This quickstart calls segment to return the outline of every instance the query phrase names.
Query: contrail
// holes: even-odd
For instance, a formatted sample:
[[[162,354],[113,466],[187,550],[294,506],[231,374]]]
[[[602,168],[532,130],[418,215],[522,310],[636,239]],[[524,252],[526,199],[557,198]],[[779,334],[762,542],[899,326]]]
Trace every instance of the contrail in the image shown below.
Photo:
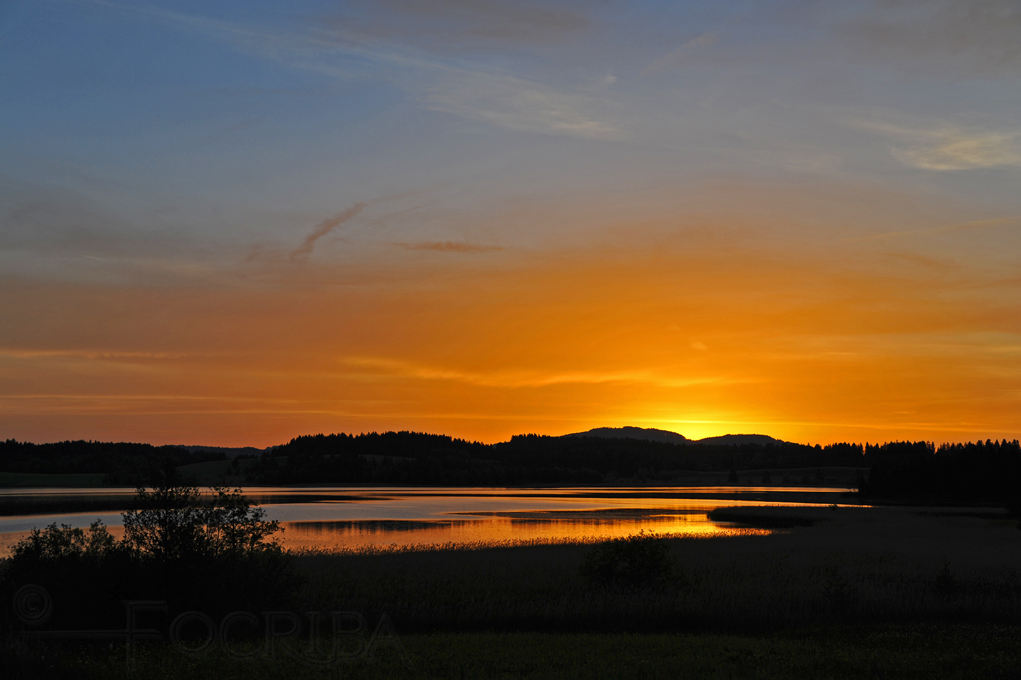
[[[329,233],[337,227],[357,216],[368,204],[364,202],[359,202],[346,210],[324,220],[315,226],[311,233],[306,237],[301,245],[291,253],[291,258],[309,255],[313,251],[316,241]]]

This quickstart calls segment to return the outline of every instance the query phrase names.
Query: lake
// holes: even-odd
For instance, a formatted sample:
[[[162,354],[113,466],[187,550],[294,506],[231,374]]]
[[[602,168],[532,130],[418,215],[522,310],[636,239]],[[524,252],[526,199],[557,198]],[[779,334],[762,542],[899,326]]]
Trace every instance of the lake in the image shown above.
[[[366,487],[246,487],[243,492],[266,511],[267,519],[278,520],[283,528],[281,543],[288,548],[360,549],[370,546],[500,543],[551,540],[587,542],[645,531],[665,535],[719,535],[748,533],[750,529],[709,520],[706,514],[718,507],[741,505],[805,505],[854,504],[848,489],[804,487],[638,487],[498,488]],[[0,555],[7,555],[11,546],[35,529],[54,523],[84,528],[99,518],[118,536],[123,533],[120,512],[129,507],[136,491],[129,488],[91,489],[53,489],[0,489]]]

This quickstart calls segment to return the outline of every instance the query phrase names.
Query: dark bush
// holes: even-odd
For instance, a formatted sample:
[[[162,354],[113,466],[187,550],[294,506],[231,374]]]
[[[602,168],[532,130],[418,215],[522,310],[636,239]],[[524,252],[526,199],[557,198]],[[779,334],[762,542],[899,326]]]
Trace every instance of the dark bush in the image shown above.
[[[66,627],[86,618],[97,623],[109,624],[124,611],[120,600],[130,597],[130,592],[141,578],[133,567],[130,552],[123,543],[117,542],[102,523],[97,520],[86,530],[53,524],[42,530],[36,529],[14,547],[10,558],[6,560],[3,578],[3,596],[9,600],[20,587],[31,584],[42,586],[51,598],[53,626]]]
[[[272,537],[280,528],[276,522],[265,521],[263,509],[251,506],[239,489],[214,488],[212,498],[204,500],[194,487],[163,485],[150,490],[138,489],[133,509],[124,513],[125,537],[118,542],[99,521],[86,530],[50,525],[18,543],[2,568],[2,594],[8,598],[25,584],[39,585],[51,596],[55,622],[67,627],[123,625],[124,600],[165,600],[169,616],[193,609],[214,617],[235,610],[254,611],[281,608],[298,586],[289,557]]]
[[[581,567],[581,575],[594,585],[622,589],[633,589],[652,588],[678,584],[680,580],[676,567],[669,554],[669,547],[666,541],[652,534],[638,533],[595,545],[589,550]]]

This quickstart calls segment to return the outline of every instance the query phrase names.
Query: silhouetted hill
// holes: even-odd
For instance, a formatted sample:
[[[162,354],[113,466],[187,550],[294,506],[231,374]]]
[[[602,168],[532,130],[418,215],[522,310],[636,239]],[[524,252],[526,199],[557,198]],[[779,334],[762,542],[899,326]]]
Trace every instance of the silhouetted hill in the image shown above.
[[[766,435],[756,434],[728,434],[720,436],[709,437],[698,440],[695,443],[707,445],[726,445],[730,446],[735,445],[754,444],[765,445],[787,443]]]
[[[679,433],[657,429],[626,426],[618,428],[605,427],[597,428],[584,432],[569,434],[565,437],[590,437],[613,438],[624,438],[667,443],[676,444],[685,444],[692,441]]]
[[[220,447],[208,446],[191,445],[178,447],[186,450],[191,453],[204,453],[221,454],[228,459],[232,459],[240,457],[259,457],[271,451],[277,447],[269,447],[262,449],[251,447]]]
[[[607,427],[597,428],[584,432],[568,434],[564,437],[583,437],[622,438],[676,444],[728,445],[729,446],[751,444],[766,445],[787,443],[766,435],[754,434],[730,434],[693,440],[675,432],[657,429],[626,426],[618,428]]]

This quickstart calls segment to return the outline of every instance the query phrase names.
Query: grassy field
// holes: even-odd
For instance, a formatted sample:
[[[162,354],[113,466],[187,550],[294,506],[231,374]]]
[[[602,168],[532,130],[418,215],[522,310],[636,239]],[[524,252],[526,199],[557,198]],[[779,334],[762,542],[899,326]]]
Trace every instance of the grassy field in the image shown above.
[[[759,635],[703,633],[669,634],[436,633],[397,636],[397,644],[376,648],[366,658],[336,662],[321,668],[304,661],[301,647],[291,655],[280,649],[241,660],[217,647],[202,657],[189,657],[165,644],[139,647],[133,672],[126,672],[124,650],[103,646],[25,647],[16,656],[6,655],[6,677],[48,679],[142,677],[152,680],[191,678],[234,680],[316,678],[456,680],[464,679],[545,680],[605,679],[619,680],[756,678],[781,680],[882,678],[933,679],[1018,678],[1021,667],[1021,628],[1010,626],[964,624],[922,625],[896,626],[837,626]]]
[[[57,487],[76,487],[87,488],[103,486],[105,474],[101,473],[63,474],[45,474],[0,472],[0,488],[7,487],[38,487],[42,488]]]
[[[258,463],[258,459],[238,459],[238,468],[232,468],[232,460],[209,461],[181,466],[178,469],[185,479],[193,480],[199,486],[225,485],[230,486],[240,486],[244,484],[244,472]]]

